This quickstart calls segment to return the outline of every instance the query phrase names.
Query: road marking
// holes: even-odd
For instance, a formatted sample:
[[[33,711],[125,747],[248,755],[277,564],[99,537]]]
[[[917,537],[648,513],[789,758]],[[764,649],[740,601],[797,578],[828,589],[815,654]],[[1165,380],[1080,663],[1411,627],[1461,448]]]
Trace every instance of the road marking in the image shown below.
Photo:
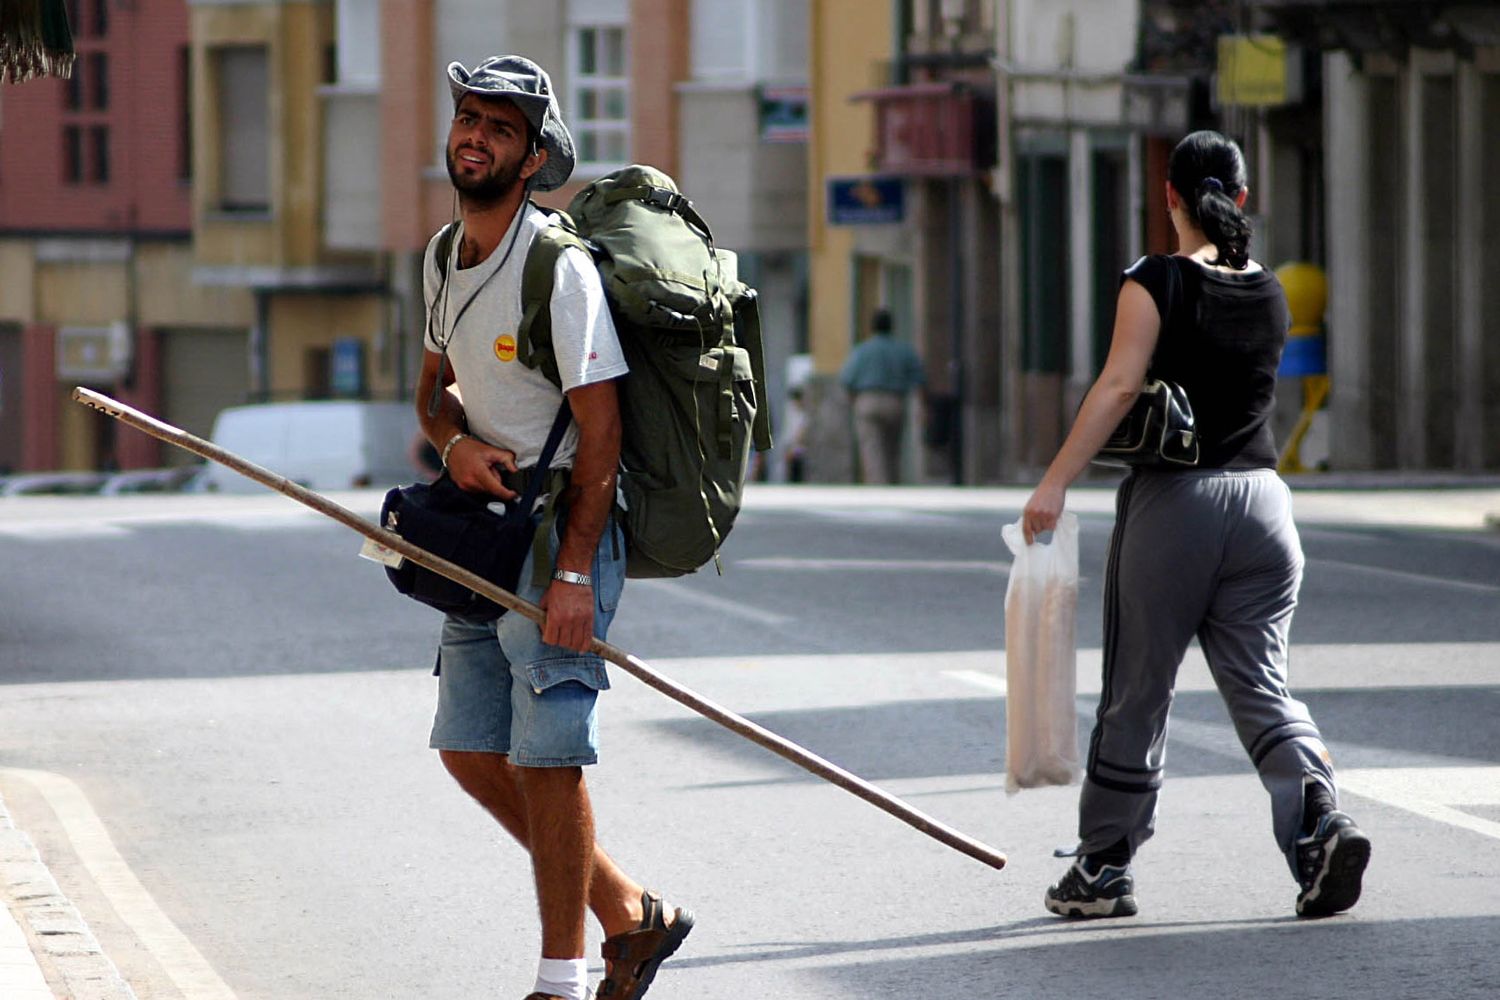
[[[756,608],[743,603],[698,592],[677,581],[665,579],[643,579],[630,582],[632,589],[642,587],[659,591],[672,598],[706,607],[721,615],[743,619],[763,625],[774,626],[784,625],[794,621],[792,617]]]
[[[11,537],[24,541],[71,540],[126,537],[135,534],[138,529],[153,527],[204,527],[248,532],[277,531],[292,529],[325,528],[327,524],[310,511],[244,511],[229,510],[218,512],[166,512],[154,515],[137,513],[88,519],[81,518],[12,519],[0,525],[0,536]]]
[[[88,523],[67,521],[14,523],[0,526],[0,536],[8,536],[24,541],[82,540],[88,539],[125,537],[130,534],[128,529],[117,523],[105,522]]]
[[[1009,570],[1010,562],[1006,560],[911,560],[889,559],[830,559],[787,557],[759,557],[733,560],[732,566],[744,568],[828,572],[865,571],[932,572],[969,572],[987,574],[999,574]]]
[[[950,670],[944,671],[945,675],[1002,696],[1006,695],[1008,690],[1005,678],[975,670]]]
[[[883,524],[900,524],[907,527],[953,525],[961,522],[954,514],[928,511],[893,508],[860,507],[856,508],[807,508],[804,513],[821,518],[839,521],[843,523]]]
[[[1370,768],[1336,771],[1336,778],[1339,789],[1411,812],[1432,820],[1469,830],[1500,840],[1500,822],[1491,821],[1464,811],[1464,807],[1500,807],[1500,766],[1482,767]]]
[[[1415,583],[1443,586],[1489,594],[1500,594],[1500,585],[1488,584],[1471,581],[1451,579],[1413,572],[1329,559],[1317,558],[1308,561],[1313,564],[1367,573]]]
[[[168,975],[186,1000],[235,1000],[235,995],[211,966],[153,899],[115,848],[111,836],[79,787],[69,779],[53,772],[5,768],[0,773],[27,783],[49,803],[81,862],[117,914]]]
[[[1418,768],[1377,768],[1337,769],[1336,778],[1338,789],[1453,826],[1500,840],[1500,823],[1464,811],[1466,807],[1500,808],[1500,766],[1439,766]],[[1195,720],[1171,718],[1168,724],[1169,739],[1228,756],[1242,756],[1244,751],[1232,726]],[[1005,680],[976,670],[951,670],[944,675],[992,693],[1005,694]],[[1092,722],[1093,709],[1078,711]]]

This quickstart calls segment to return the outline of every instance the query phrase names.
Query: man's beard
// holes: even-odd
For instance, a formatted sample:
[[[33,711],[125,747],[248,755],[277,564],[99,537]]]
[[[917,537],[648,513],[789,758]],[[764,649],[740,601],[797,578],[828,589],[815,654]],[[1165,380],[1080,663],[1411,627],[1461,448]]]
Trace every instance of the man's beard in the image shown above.
[[[467,204],[480,207],[496,204],[506,198],[520,182],[520,174],[524,157],[519,157],[510,165],[500,164],[488,174],[477,178],[466,178],[458,173],[455,152],[450,149],[445,157],[450,180],[462,200]]]

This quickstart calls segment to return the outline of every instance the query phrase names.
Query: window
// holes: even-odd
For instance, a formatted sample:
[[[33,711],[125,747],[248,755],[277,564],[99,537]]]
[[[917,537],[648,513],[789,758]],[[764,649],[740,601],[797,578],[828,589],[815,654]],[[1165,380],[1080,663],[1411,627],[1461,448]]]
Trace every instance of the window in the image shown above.
[[[75,59],[71,74],[67,80],[64,90],[64,106],[66,110],[75,111],[83,108],[83,96],[85,88],[85,80],[87,76],[86,65],[87,61],[83,59]]]
[[[93,125],[89,129],[91,152],[91,180],[97,183],[107,183],[110,178],[110,164],[109,127],[104,125]]]
[[[235,46],[217,49],[213,54],[216,70],[219,147],[219,209],[229,212],[266,212],[270,205],[269,118],[269,81],[267,51],[264,46]]]
[[[178,57],[179,136],[178,179],[182,181],[192,180],[193,154],[193,141],[192,120],[193,116],[192,59],[191,46],[184,45],[179,48]]]
[[[108,33],[109,19],[108,0],[89,0],[89,14],[91,22],[91,34],[97,37],[103,37]]]
[[[579,164],[591,172],[603,172],[629,163],[629,104],[626,29],[622,26],[578,26],[573,29],[570,65],[572,70],[574,114],[573,124]]]
[[[108,109],[109,102],[108,55],[103,52],[93,52],[88,55],[88,81],[92,107],[99,110]]]
[[[382,54],[380,0],[336,0],[337,38],[329,82],[372,87],[379,85]],[[469,17],[462,17],[467,34],[463,48],[468,48],[475,34],[483,36],[484,30]]]
[[[82,161],[83,157],[82,134],[80,127],[75,125],[68,125],[62,129],[63,149],[63,166],[64,180],[70,184],[80,183],[83,178]]]

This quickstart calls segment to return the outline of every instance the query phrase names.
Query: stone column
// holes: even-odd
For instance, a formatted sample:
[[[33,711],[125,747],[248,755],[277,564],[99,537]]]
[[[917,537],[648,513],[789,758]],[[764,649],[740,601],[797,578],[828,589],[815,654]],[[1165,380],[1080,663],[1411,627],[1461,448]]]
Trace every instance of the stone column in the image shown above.
[[[1325,110],[1324,129],[1327,246],[1328,252],[1329,304],[1326,317],[1329,370],[1332,387],[1330,402],[1330,463],[1338,469],[1361,469],[1373,467],[1369,381],[1368,335],[1371,318],[1368,307],[1369,259],[1369,148],[1364,127],[1369,113],[1366,81],[1345,52],[1335,52],[1324,57]]]

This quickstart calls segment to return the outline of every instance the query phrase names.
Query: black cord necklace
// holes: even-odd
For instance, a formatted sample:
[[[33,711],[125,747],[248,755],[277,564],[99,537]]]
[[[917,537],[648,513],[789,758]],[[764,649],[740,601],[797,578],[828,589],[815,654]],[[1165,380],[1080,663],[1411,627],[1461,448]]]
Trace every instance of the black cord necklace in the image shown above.
[[[442,295],[439,303],[441,310],[438,319],[438,336],[434,336],[440,350],[439,368],[426,409],[428,418],[437,416],[440,407],[441,393],[446,390],[443,380],[445,374],[448,349],[459,323],[469,307],[492,278],[504,269],[519,237],[530,204],[529,189],[517,212],[517,219],[513,222],[511,237],[498,265],[470,295],[460,308],[450,326],[447,321],[453,274],[456,269],[456,262],[463,252],[462,229],[454,229],[454,249],[447,255],[442,283]],[[455,219],[453,225],[460,226],[459,220]],[[433,317],[429,313],[429,324]]]

